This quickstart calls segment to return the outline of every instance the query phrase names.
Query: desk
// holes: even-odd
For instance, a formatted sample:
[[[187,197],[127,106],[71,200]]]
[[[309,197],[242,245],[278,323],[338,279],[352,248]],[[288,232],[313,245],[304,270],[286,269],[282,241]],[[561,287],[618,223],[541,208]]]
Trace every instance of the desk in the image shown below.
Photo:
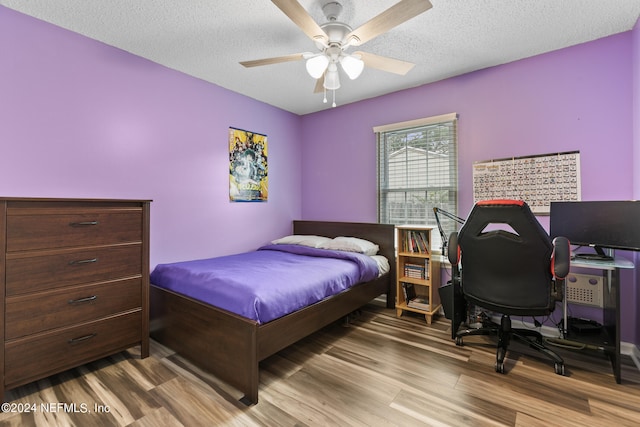
[[[614,375],[617,383],[621,383],[620,350],[620,269],[632,269],[636,267],[630,260],[614,257],[613,261],[590,260],[577,258],[571,260],[571,267],[600,270],[602,271],[603,279],[603,328],[599,334],[576,334],[568,329],[566,286],[563,301],[563,328],[562,333],[564,339],[601,348],[611,361]]]

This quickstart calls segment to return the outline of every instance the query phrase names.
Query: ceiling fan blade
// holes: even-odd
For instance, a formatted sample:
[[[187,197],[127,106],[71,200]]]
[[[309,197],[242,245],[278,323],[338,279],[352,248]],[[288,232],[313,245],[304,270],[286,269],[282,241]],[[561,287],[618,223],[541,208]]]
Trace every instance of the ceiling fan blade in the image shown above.
[[[415,64],[408,62],[387,57],[386,57],[364,52],[358,51],[353,53],[355,55],[359,55],[364,62],[366,67],[369,67],[396,74],[404,75],[413,68]]]
[[[324,91],[325,90],[323,86],[324,78],[324,76],[316,80],[316,84],[314,88],[314,93],[320,93]]]
[[[428,0],[402,0],[396,4],[367,22],[347,35],[346,39],[349,44],[354,46],[358,46],[386,32],[395,27],[432,8],[432,3]]]
[[[245,61],[240,62],[240,64],[247,68],[252,67],[267,65],[300,60],[304,58],[305,53],[298,53],[296,54],[262,59]]]
[[[297,0],[272,0],[273,3],[286,15],[310,38],[315,41],[319,41],[322,40],[325,44],[328,40],[328,36],[313,19]]]

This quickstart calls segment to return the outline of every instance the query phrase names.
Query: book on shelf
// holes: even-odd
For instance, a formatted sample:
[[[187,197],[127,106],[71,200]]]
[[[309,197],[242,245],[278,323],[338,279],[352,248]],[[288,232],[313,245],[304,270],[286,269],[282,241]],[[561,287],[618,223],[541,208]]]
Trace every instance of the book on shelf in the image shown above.
[[[405,302],[407,302],[417,297],[417,296],[414,285],[410,283],[402,283],[402,287],[404,299]]]
[[[404,275],[411,278],[424,279],[425,277],[425,267],[419,264],[409,263],[405,263],[404,268]]]
[[[408,300],[407,305],[409,307],[428,311],[430,310],[430,306],[428,298],[420,296],[418,296]]]
[[[429,259],[425,259],[424,265],[413,263],[405,263],[404,268],[404,273],[405,277],[421,279],[429,279]]]
[[[427,237],[427,233],[423,231],[407,230],[404,234],[403,251],[413,253],[428,254],[429,243]]]

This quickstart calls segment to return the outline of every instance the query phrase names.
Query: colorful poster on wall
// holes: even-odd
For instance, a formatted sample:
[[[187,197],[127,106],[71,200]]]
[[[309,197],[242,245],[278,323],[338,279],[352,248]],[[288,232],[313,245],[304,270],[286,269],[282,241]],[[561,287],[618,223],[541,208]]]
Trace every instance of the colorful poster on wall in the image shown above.
[[[267,136],[249,131],[233,128],[229,128],[229,156],[230,160],[229,177],[229,196],[231,202],[265,202],[268,198],[268,175],[267,152]]]

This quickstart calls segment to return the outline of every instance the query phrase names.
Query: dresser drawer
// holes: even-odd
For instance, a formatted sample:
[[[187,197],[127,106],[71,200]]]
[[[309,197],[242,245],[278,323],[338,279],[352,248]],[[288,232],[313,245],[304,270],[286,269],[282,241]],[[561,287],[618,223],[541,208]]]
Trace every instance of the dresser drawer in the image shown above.
[[[140,310],[126,314],[112,317],[71,327],[6,342],[5,347],[5,386],[10,388],[36,379],[41,378],[125,349],[138,343],[142,340],[141,325],[141,313]]]
[[[142,210],[107,211],[82,209],[78,208],[77,212],[39,214],[35,213],[29,214],[29,210],[7,210],[7,240],[6,244],[8,252],[81,246],[87,246],[131,242],[140,242],[142,238]]]
[[[142,303],[142,279],[138,277],[107,282],[61,289],[53,291],[10,297],[6,298],[5,327],[5,339],[12,339],[44,331],[84,322],[141,307]]]
[[[6,295],[10,296],[87,283],[140,275],[142,268],[142,244],[126,244],[126,245],[41,252],[35,257],[31,253],[25,254],[8,254],[6,261]]]

